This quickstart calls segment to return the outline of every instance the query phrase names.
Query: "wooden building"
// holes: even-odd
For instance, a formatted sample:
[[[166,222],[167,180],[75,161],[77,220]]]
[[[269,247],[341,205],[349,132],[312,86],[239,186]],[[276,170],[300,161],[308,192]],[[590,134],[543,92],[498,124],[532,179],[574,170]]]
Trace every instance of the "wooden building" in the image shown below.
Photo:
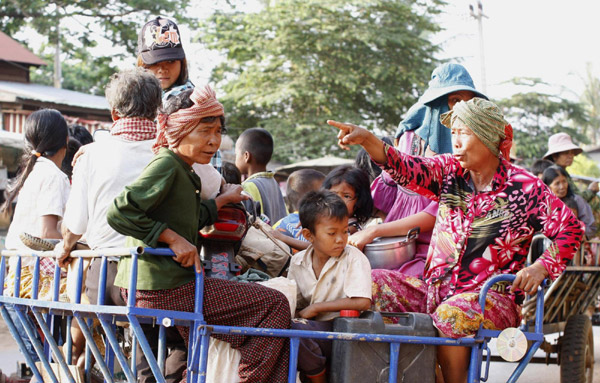
[[[76,123],[85,127],[92,133],[97,129],[110,127],[112,122],[108,103],[104,97],[30,83],[30,68],[47,64],[22,45],[4,33],[0,31],[0,132],[0,151],[2,163],[10,172],[15,172],[19,154],[15,144],[15,137],[22,135],[25,120],[33,111],[43,108],[51,108],[59,110],[69,123]]]

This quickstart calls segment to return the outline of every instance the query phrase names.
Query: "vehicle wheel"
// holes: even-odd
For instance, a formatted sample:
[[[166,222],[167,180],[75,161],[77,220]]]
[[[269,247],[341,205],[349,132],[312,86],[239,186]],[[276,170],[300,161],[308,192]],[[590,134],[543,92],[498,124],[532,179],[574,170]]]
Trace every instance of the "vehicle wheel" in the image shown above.
[[[562,341],[560,361],[561,379],[561,383],[592,383],[594,359],[593,333],[591,321],[586,315],[575,315],[568,318]]]

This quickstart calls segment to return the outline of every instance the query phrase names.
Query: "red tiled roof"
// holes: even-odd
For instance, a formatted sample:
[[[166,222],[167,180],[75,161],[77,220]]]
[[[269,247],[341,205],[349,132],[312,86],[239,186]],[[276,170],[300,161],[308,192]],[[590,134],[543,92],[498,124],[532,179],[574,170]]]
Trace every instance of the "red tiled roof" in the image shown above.
[[[41,65],[46,65],[46,63],[22,45],[1,31],[0,32],[0,60],[23,63],[40,66]]]

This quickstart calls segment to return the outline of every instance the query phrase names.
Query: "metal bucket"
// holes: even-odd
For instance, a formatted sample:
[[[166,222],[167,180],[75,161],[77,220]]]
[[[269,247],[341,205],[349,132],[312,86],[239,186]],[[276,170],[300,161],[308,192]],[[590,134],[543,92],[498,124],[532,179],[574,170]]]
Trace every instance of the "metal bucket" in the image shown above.
[[[369,244],[365,245],[363,252],[367,257],[371,265],[372,269],[396,269],[408,261],[413,259],[416,252],[416,240],[418,237],[420,229],[418,227],[410,230],[406,236],[390,237],[379,237],[375,239]]]

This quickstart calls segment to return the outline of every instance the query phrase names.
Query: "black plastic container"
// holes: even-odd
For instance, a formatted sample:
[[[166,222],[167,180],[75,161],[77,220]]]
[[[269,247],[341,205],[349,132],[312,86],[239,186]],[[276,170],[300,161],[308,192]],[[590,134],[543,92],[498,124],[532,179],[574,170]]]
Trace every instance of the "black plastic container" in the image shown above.
[[[383,383],[388,382],[390,348],[389,343],[354,342],[335,340],[333,344],[331,367],[330,383]],[[358,318],[349,318],[339,317],[334,320],[333,332],[372,333],[395,335],[422,336],[435,337],[437,333],[429,316],[425,314],[413,313],[398,313],[392,315],[398,319],[398,324],[385,324],[379,312],[366,311]],[[413,344],[400,344],[400,350],[397,382],[435,383],[435,376],[436,351],[435,346]]]

